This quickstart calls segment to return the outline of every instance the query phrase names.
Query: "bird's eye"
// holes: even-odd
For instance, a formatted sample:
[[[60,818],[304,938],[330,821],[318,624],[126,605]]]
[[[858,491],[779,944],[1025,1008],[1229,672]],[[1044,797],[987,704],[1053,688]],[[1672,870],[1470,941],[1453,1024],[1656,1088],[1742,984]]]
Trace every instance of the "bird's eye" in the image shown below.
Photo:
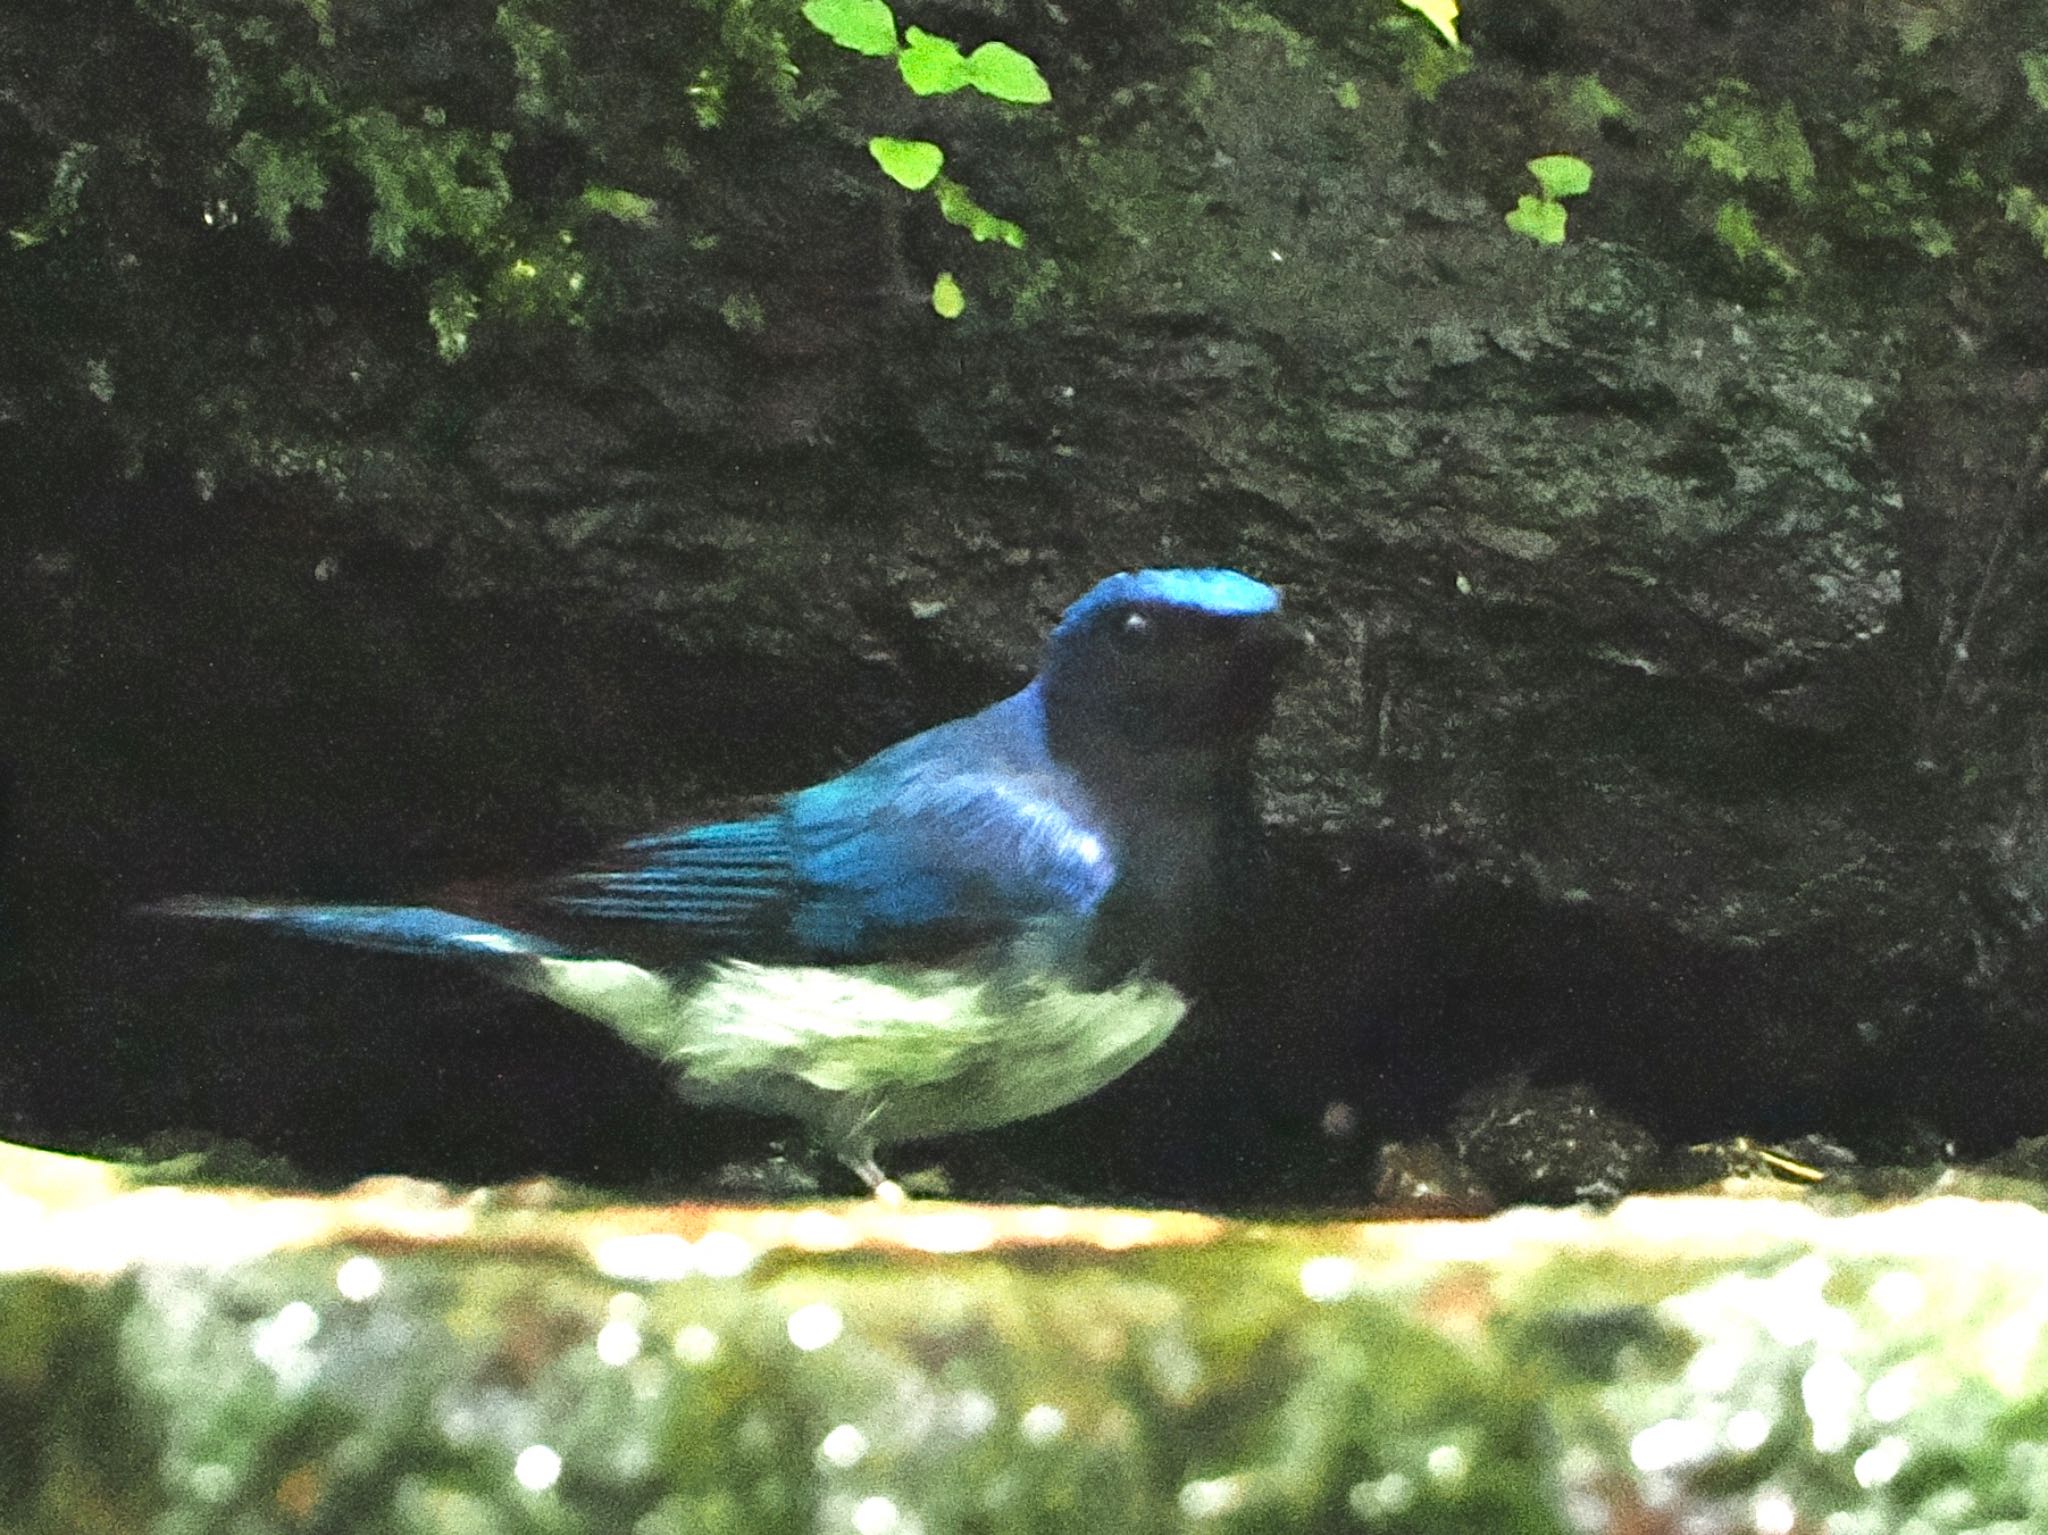
[[[1134,610],[1126,613],[1114,632],[1119,643],[1124,644],[1140,643],[1149,638],[1152,631],[1152,621],[1143,613]]]

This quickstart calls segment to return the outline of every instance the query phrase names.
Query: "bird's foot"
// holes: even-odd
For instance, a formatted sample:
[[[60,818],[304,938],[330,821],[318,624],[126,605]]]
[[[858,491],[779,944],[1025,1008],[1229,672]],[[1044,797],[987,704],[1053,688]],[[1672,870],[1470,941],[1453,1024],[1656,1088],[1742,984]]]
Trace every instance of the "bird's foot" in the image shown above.
[[[883,1172],[871,1154],[844,1157],[846,1164],[863,1182],[877,1201],[887,1206],[901,1206],[907,1202],[907,1196],[901,1186]]]

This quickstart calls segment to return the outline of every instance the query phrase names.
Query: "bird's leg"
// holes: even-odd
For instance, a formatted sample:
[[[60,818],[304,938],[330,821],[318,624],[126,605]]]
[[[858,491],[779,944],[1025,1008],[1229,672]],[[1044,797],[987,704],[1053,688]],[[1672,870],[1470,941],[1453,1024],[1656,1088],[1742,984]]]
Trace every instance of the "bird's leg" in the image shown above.
[[[862,1155],[842,1154],[842,1160],[867,1186],[877,1201],[885,1205],[898,1206],[907,1202],[907,1196],[901,1186],[883,1172],[871,1153]]]
[[[837,1118],[841,1121],[832,1137],[832,1149],[841,1162],[857,1176],[880,1203],[893,1206],[905,1204],[907,1197],[902,1188],[883,1172],[875,1158],[876,1143],[870,1129],[880,1111],[880,1103],[864,1096],[840,1100]]]

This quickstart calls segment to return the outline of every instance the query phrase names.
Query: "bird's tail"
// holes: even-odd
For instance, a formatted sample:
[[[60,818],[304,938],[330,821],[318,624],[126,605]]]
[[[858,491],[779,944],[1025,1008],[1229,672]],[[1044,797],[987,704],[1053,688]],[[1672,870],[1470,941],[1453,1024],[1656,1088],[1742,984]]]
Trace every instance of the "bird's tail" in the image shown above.
[[[269,902],[200,896],[181,896],[139,907],[143,915],[260,923],[328,941],[380,951],[484,961],[567,957],[568,952],[548,939],[436,907]]]

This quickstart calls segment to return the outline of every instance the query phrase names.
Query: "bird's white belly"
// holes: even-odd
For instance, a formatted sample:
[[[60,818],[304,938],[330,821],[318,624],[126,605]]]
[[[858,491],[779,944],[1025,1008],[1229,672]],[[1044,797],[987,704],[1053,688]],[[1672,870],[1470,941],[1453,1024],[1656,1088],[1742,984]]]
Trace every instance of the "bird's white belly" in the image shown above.
[[[1187,1010],[1184,997],[1163,982],[1136,978],[1104,990],[1082,991],[1043,976],[970,977],[958,971],[885,964],[832,968],[721,961],[678,981],[622,961],[542,959],[533,990],[612,1027],[632,1044],[680,1068],[680,1090],[691,1099],[801,1117],[834,1139],[848,1133],[847,1115],[858,1115],[863,1136],[876,1145],[993,1126],[1051,1111],[1096,1091],[1159,1047]]]

